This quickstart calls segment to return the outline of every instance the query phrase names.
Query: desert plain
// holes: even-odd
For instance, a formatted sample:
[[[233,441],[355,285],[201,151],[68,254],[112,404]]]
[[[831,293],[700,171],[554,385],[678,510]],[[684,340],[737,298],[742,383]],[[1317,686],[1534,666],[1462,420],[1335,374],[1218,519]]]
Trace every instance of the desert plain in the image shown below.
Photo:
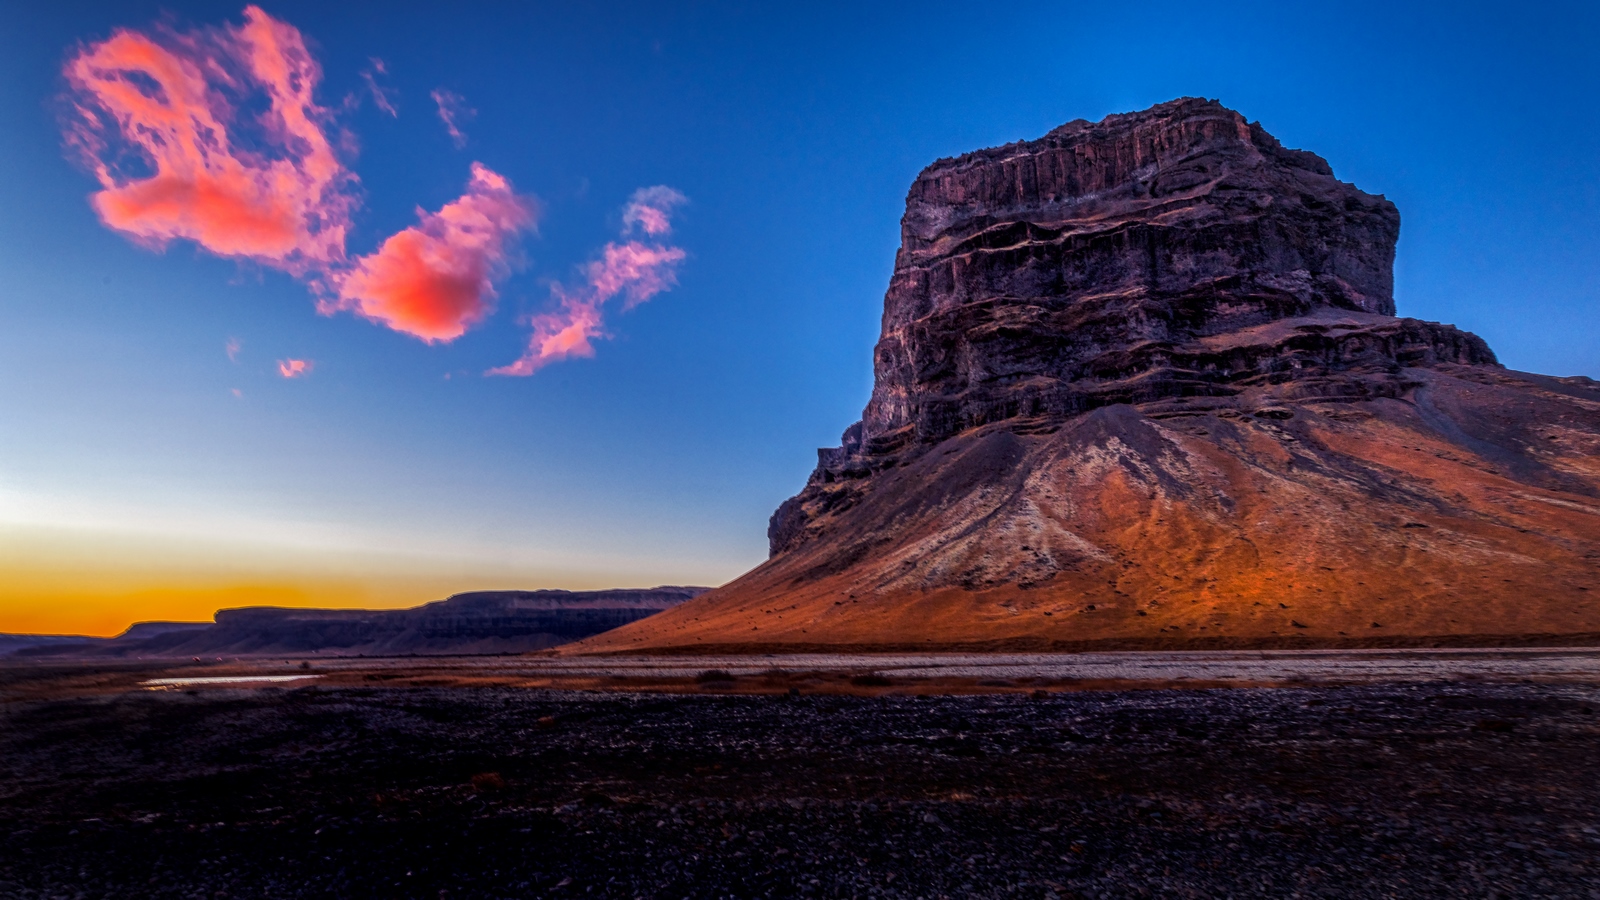
[[[756,897],[1492,896],[1591,897],[1600,887],[1600,788],[1591,775],[1600,751],[1600,651],[1580,647],[1506,650],[689,657],[498,657],[12,664],[0,670],[0,894],[9,897]]]

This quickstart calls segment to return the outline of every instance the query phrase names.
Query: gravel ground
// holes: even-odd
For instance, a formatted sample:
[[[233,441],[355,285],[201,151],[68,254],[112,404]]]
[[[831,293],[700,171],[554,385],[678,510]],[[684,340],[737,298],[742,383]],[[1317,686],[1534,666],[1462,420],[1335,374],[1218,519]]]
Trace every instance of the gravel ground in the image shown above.
[[[1497,897],[1600,897],[1600,687],[1577,684],[1404,683],[1338,687],[927,697],[625,695],[482,688],[336,689],[313,687],[156,692],[0,704],[0,897],[779,897]]]

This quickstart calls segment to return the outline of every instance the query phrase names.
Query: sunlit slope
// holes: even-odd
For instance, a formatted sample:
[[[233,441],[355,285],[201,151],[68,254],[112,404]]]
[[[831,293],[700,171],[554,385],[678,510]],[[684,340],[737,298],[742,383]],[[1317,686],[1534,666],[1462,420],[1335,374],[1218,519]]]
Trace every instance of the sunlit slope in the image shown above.
[[[874,475],[864,490],[840,484],[838,508],[821,514],[825,539],[782,553],[738,580],[684,605],[573,646],[573,652],[894,647],[1263,646],[1521,640],[1600,633],[1600,389],[1586,379],[1552,379],[1482,366],[1443,366],[1403,372],[1417,387],[1398,399],[1294,404],[1261,388],[1231,400],[1108,406],[1033,435],[1015,422],[962,432],[902,466]]]

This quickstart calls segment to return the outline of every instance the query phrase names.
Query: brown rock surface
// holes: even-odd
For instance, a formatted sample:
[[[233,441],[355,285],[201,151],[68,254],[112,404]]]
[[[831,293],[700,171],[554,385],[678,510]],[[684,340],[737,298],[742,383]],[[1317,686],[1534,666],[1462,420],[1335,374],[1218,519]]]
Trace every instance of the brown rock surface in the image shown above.
[[[1506,371],[1479,337],[1448,326],[1393,316],[1392,267],[1400,217],[1392,204],[1337,180],[1319,156],[1285,148],[1257,125],[1212,101],[1185,99],[1095,123],[1071,122],[1040,139],[935,162],[912,184],[875,358],[875,390],[862,418],[820,462],[805,488],[772,516],[770,561],[697,600],[577,645],[580,651],[822,646],[921,647],[1226,646],[1526,642],[1600,633],[1600,384]]]

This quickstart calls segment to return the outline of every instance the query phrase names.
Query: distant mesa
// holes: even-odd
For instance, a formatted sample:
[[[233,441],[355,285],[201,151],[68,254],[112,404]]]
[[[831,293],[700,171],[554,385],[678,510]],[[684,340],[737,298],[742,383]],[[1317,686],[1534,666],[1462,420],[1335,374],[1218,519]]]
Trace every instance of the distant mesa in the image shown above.
[[[109,639],[79,635],[13,634],[0,634],[0,659],[14,653],[31,656],[70,655],[84,652],[97,653],[105,648],[129,645],[172,632],[199,630],[209,627],[210,623],[166,622],[145,622],[134,624],[121,634]]]
[[[1401,218],[1392,202],[1339,181],[1322,157],[1284,147],[1259,125],[1211,100],[1179,99],[1136,113],[1068,123],[1041,138],[934,162],[912,183],[874,359],[875,387],[862,417],[770,521],[771,559],[732,583],[666,612],[572,646],[571,652],[854,649],[1324,646],[1600,641],[1600,384],[1505,370],[1481,338],[1451,326],[1396,316],[1392,271]]]
[[[36,648],[61,647],[96,643],[103,640],[86,636],[31,634],[0,634],[0,658],[22,651]]]
[[[210,627],[210,623],[198,622],[184,622],[153,621],[134,624],[113,639],[128,642],[144,641],[167,635],[198,631]]]
[[[219,610],[213,623],[139,623],[114,639],[0,634],[0,657],[152,657],[163,658],[263,656],[312,653],[327,655],[437,655],[515,653],[546,649],[602,632],[676,606],[709,590],[703,587],[665,587],[574,592],[561,590],[467,592],[415,608],[396,610],[359,610],[258,607]]]

